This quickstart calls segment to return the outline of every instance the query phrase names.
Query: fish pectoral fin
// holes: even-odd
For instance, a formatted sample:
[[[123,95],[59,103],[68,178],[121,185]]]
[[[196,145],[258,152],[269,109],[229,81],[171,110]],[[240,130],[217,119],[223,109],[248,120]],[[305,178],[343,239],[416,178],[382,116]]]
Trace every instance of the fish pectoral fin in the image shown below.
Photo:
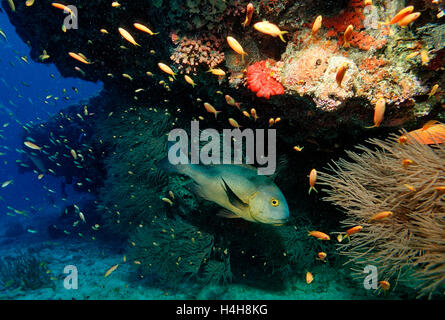
[[[223,183],[223,187],[225,191],[229,201],[232,205],[239,209],[243,209],[249,206],[248,205],[240,199],[232,190],[227,184],[223,178],[221,178],[221,179]]]
[[[232,212],[225,209],[221,209],[216,215],[220,217],[232,219],[235,218],[241,218],[241,217],[233,213]]]

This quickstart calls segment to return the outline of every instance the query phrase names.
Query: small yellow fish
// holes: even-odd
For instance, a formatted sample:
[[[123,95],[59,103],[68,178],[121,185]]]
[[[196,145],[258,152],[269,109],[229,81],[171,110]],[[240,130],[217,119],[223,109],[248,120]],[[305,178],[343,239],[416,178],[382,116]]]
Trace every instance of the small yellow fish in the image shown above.
[[[32,142],[28,141],[26,141],[25,140],[24,145],[34,150],[41,150],[41,147],[38,146]]]
[[[218,114],[222,112],[223,111],[218,111],[209,103],[205,102],[204,105],[205,108],[207,112],[212,113],[215,115],[215,119],[216,119]]]
[[[256,122],[256,120],[260,117],[258,117],[255,109],[253,107],[250,111],[250,113]]]
[[[14,4],[13,0],[8,0],[9,5],[12,12],[15,12],[16,10],[15,4]]]
[[[92,63],[88,61],[83,54],[79,53],[80,54],[77,54],[73,52],[69,52],[68,54],[73,58],[85,64],[90,64]]]
[[[173,203],[170,199],[163,197],[161,200],[167,203],[171,206],[173,206]]]
[[[222,69],[218,68],[216,69],[212,68],[210,69],[206,72],[211,72],[213,75],[222,76],[220,77],[225,76],[226,73]]]
[[[138,23],[134,23],[133,26],[137,29],[146,33],[147,33],[152,36],[158,34],[159,34],[159,32],[157,33],[153,33],[149,28],[142,24]]]
[[[439,87],[439,86],[440,85],[436,84],[431,88],[431,90],[428,94],[429,99],[430,97],[435,95]]]
[[[191,85],[193,86],[191,87],[195,87],[196,85],[192,78],[187,75],[184,75],[184,77],[185,81]]]
[[[129,75],[125,73],[123,73],[122,76],[130,80],[131,81],[133,81],[133,78]]]
[[[421,60],[421,64],[423,65],[427,65],[429,62],[428,52],[426,50],[422,50],[420,53]]]
[[[131,34],[126,30],[122,28],[118,28],[119,32],[124,39],[136,46],[140,46],[135,40]]]
[[[49,59],[49,56],[47,52],[45,51],[47,50],[43,50],[42,54],[39,56],[39,60],[44,61],[47,59]]]
[[[419,52],[418,51],[414,51],[416,52],[413,52],[407,55],[405,59],[408,60],[413,58],[417,56],[418,54],[419,56]]]
[[[27,0],[25,3],[26,6],[29,7],[33,5],[35,1],[36,0]]]
[[[296,146],[293,147],[294,150],[299,152],[303,150],[304,147]]]
[[[242,56],[242,61],[244,61],[244,55],[247,55],[243,48],[240,44],[235,38],[231,36],[227,36],[227,38],[226,38],[229,45],[234,51]]]
[[[115,2],[112,2],[111,6],[115,8],[118,8],[122,5],[117,1],[113,1]]]
[[[231,118],[228,119],[230,125],[238,129],[241,127],[235,119]]]
[[[108,269],[104,275],[104,277],[107,277],[114,271],[118,268],[119,264],[117,264],[113,266],[109,269]]]
[[[9,185],[13,182],[13,180],[10,180],[3,182],[1,186],[3,188],[7,187]]]
[[[175,79],[176,73],[174,73],[174,71],[167,65],[163,63],[158,63],[158,68],[159,66],[160,70],[170,75]]]
[[[238,108],[239,110],[240,108],[241,103],[240,102],[236,102],[234,98],[233,98],[229,95],[225,95],[225,99],[228,105],[229,104],[230,106],[234,106]]]
[[[101,30],[100,28],[100,32],[104,34],[109,34],[109,32],[105,29],[102,28]]]

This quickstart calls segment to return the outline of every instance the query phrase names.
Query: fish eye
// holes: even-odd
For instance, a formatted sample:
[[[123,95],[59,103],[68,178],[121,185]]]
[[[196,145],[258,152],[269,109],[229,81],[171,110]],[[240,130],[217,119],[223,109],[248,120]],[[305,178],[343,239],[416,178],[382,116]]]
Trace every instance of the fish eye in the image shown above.
[[[279,201],[277,200],[278,199],[272,198],[270,202],[272,206],[276,207],[277,206],[279,205]]]

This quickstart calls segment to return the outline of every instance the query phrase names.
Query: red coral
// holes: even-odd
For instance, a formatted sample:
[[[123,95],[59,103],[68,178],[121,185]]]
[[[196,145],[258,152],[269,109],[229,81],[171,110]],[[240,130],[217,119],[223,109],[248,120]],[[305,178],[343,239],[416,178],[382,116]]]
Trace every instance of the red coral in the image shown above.
[[[259,61],[251,65],[247,69],[247,81],[248,87],[251,91],[256,92],[257,97],[263,97],[268,99],[273,95],[279,95],[284,94],[284,89],[282,85],[276,80],[272,76],[273,70],[268,67],[275,62],[269,59],[270,60],[265,60]]]

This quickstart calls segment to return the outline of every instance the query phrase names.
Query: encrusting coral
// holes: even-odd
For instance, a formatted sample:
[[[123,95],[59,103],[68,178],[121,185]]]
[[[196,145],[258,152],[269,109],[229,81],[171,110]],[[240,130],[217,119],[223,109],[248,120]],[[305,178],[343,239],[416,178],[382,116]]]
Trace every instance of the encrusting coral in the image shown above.
[[[272,68],[275,63],[273,60],[269,59],[270,60],[265,60],[259,61],[251,65],[247,69],[247,83],[248,87],[251,91],[256,92],[257,97],[263,97],[267,99],[274,95],[279,95],[284,94],[284,89],[280,82],[273,78],[274,74]]]
[[[352,262],[364,266],[370,264],[378,268],[379,280],[385,280],[394,283],[400,278],[416,280],[420,296],[426,295],[430,297],[445,285],[445,174],[445,148],[443,144],[425,145],[414,142],[400,145],[396,135],[385,140],[371,139],[367,142],[378,148],[374,150],[364,146],[358,146],[360,154],[350,151],[346,153],[353,161],[341,159],[329,167],[331,172],[319,172],[319,184],[328,187],[323,189],[328,195],[323,199],[335,204],[346,212],[347,217],[342,223],[348,228],[360,225],[364,229],[350,236],[350,241],[345,240],[341,245],[341,253],[349,257]],[[386,218],[378,218],[386,215]]]
[[[203,65],[206,70],[215,67],[224,61],[224,52],[221,51],[223,40],[213,35],[204,35],[199,38],[190,38],[185,36],[180,40],[176,48],[174,49],[170,58],[174,63],[178,65],[178,69],[180,73],[192,74],[196,75],[198,66]]]

